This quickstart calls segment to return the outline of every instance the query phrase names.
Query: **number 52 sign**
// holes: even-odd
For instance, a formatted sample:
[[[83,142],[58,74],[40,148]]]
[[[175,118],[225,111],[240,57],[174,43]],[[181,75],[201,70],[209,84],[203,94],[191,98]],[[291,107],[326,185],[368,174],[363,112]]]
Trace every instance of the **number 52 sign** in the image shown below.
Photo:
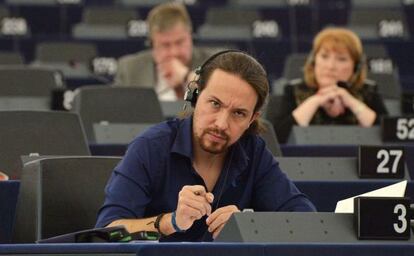
[[[389,142],[408,141],[414,141],[414,117],[412,116],[410,117],[384,117],[382,120],[382,133],[383,141]]]

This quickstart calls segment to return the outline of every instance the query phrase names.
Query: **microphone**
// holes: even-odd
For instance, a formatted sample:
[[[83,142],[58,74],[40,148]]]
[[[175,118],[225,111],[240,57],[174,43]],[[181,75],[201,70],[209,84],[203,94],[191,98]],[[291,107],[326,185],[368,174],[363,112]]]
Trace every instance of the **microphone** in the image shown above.
[[[348,90],[349,89],[351,88],[351,84],[348,82],[342,81],[338,81],[337,84],[337,86],[341,87]]]

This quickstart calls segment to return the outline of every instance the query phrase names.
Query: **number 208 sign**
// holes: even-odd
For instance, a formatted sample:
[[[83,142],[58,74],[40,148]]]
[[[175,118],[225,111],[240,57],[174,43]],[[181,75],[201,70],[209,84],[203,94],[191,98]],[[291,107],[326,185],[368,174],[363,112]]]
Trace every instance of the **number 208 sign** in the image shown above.
[[[409,198],[397,197],[356,197],[354,200],[354,206],[358,239],[376,239],[399,240],[409,240],[411,235],[410,224],[410,202]]]

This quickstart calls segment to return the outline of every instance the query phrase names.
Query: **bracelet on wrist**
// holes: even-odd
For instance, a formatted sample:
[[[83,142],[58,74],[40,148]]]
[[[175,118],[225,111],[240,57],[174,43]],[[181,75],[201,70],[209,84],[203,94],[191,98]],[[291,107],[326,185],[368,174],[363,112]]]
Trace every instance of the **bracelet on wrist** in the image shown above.
[[[154,226],[158,233],[162,236],[167,236],[163,233],[162,232],[160,227],[160,223],[162,218],[165,214],[166,213],[163,213],[159,214],[156,218],[155,223],[154,221]]]
[[[183,233],[187,230],[180,229],[178,226],[176,222],[176,213],[175,210],[172,214],[171,221],[173,227],[175,231],[175,232],[182,233]]]

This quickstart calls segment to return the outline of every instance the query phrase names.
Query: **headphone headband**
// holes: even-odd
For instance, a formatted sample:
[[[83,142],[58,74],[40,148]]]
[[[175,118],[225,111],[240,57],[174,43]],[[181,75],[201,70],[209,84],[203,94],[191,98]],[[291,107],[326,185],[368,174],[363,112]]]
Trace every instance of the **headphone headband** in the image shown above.
[[[184,96],[184,100],[190,102],[192,107],[194,107],[196,103],[199,93],[199,91],[198,86],[204,82],[201,78],[203,73],[206,66],[219,56],[225,54],[232,52],[244,53],[245,55],[245,52],[239,50],[233,49],[228,49],[230,50],[226,50],[220,51],[212,55],[207,59],[198,67],[195,70],[197,77],[196,79],[192,81],[187,84],[187,88]]]

